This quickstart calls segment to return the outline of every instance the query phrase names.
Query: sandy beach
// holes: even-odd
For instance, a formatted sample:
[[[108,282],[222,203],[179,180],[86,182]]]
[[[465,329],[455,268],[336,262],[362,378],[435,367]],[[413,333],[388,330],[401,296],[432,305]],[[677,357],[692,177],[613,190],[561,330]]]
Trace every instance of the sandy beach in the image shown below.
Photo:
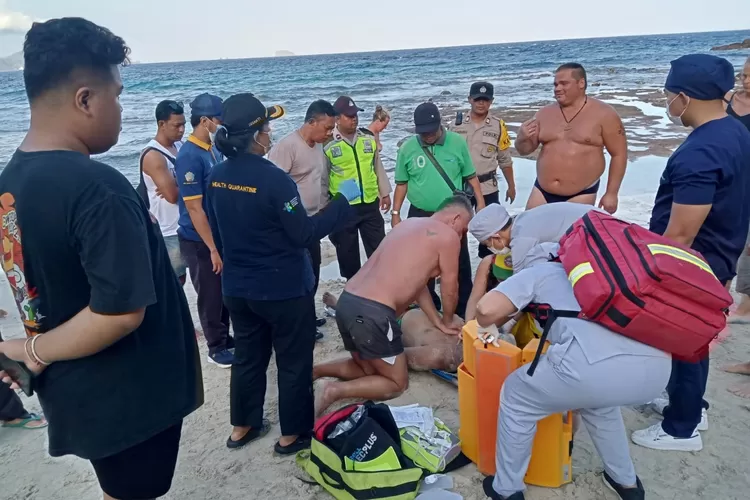
[[[206,403],[185,421],[179,461],[172,489],[165,499],[226,500],[241,498],[316,500],[330,498],[322,488],[304,483],[309,479],[297,466],[293,458],[281,458],[273,455],[273,445],[279,434],[277,407],[276,370],[273,360],[269,372],[265,412],[274,427],[268,436],[238,451],[228,451],[224,444],[229,432],[229,371],[205,363],[205,346],[201,338]],[[703,433],[704,449],[698,453],[659,452],[630,445],[636,466],[650,499],[746,499],[750,484],[750,469],[747,465],[747,451],[750,444],[750,401],[734,397],[725,388],[743,380],[741,376],[726,374],[718,367],[750,358],[750,326],[732,326],[729,337],[714,348],[708,391],[710,430]],[[88,462],[72,457],[53,459],[47,456],[46,431],[0,429],[0,500],[93,500],[101,498],[97,483]],[[573,459],[575,482],[559,489],[530,488],[527,497],[532,500],[572,499],[579,500],[598,500],[616,498],[601,484],[601,463],[585,429],[581,428],[576,435]],[[455,430],[459,423],[457,393],[455,388],[428,374],[412,373],[409,390],[392,404],[418,403],[433,408],[437,415]],[[482,475],[471,465],[453,473],[455,490],[468,500],[484,499],[481,486]],[[323,329],[327,337],[315,349],[316,363],[346,355],[334,323],[330,321]],[[622,408],[628,432],[656,423],[659,417],[648,407]],[[0,306],[11,312],[0,324],[4,335],[22,333],[6,284],[1,282]],[[621,199],[621,205],[630,214],[641,214],[635,222],[646,223],[652,197],[644,195]],[[327,291],[337,294],[344,288],[341,279],[322,282],[318,295],[318,310],[322,315],[321,295]],[[324,252],[324,276],[338,273],[332,248],[327,246]],[[191,285],[186,287],[196,326],[195,295]],[[40,410],[36,398],[24,399],[30,411]]]

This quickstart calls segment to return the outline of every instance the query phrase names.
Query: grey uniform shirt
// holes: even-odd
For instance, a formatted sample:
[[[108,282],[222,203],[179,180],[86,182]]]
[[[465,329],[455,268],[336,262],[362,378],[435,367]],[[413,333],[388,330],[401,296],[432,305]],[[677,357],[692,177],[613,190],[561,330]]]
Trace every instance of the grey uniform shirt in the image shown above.
[[[515,217],[511,230],[510,246],[514,272],[518,272],[527,266],[529,257],[533,248],[541,243],[558,242],[573,223],[590,211],[597,209],[590,205],[566,202],[542,205],[522,213]]]
[[[561,263],[537,260],[537,262],[515,274],[497,286],[493,291],[504,294],[519,311],[531,303],[549,304],[553,309],[580,311],[580,307],[573,292],[573,288]],[[649,346],[615,333],[594,322],[572,318],[559,318],[553,324],[549,332],[548,341],[553,344],[568,344],[576,339],[589,363],[595,363],[619,355],[632,355],[670,358],[668,354]],[[559,353],[564,351],[554,350]]]

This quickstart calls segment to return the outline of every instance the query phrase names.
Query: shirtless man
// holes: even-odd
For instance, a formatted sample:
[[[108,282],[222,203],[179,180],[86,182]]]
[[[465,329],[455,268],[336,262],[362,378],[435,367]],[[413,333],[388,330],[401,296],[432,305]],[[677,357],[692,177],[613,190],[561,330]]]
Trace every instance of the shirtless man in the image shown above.
[[[514,146],[521,156],[531,155],[541,143],[542,149],[537,160],[537,179],[527,204],[527,210],[546,203],[566,201],[594,205],[602,176],[605,170],[604,147],[611,156],[609,176],[606,191],[598,206],[613,214],[618,208],[618,193],[625,173],[627,161],[627,143],[622,122],[614,109],[601,101],[586,95],[587,81],[586,72],[580,64],[568,63],[559,67],[555,73],[554,93],[557,103],[546,106],[539,110],[534,118],[522,124]]]
[[[382,401],[398,397],[408,386],[408,372],[400,325],[397,320],[415,300],[430,320],[443,334],[458,335],[463,321],[454,316],[458,300],[458,262],[462,236],[466,233],[473,211],[468,198],[459,195],[449,198],[434,215],[428,218],[410,218],[393,228],[363,267],[348,282],[337,303],[336,321],[345,347],[351,354],[351,358],[314,366],[313,378],[334,377],[342,380],[327,383],[319,394],[316,410],[319,415],[335,401],[349,398]],[[428,280],[441,276],[442,318],[435,307],[427,287]]]

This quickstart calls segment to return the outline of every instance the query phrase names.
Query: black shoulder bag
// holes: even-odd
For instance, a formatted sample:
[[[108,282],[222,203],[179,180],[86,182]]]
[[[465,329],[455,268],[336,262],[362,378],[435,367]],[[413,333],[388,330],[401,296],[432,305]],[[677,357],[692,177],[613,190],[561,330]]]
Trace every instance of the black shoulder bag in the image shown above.
[[[451,190],[454,195],[462,195],[472,199],[474,193],[472,188],[468,183],[464,183],[463,189],[458,189],[448,176],[433,154],[426,146],[422,144],[421,147],[424,152],[437,171]]]

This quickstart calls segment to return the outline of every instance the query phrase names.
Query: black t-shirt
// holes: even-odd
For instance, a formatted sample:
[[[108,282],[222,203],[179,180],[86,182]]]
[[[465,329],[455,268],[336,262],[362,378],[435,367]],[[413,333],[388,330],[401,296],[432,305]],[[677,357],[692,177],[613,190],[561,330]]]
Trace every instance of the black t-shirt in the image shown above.
[[[114,169],[73,151],[26,152],[17,151],[0,176],[0,216],[2,220],[3,265],[28,334],[48,332],[71,318],[88,306],[96,313],[108,315],[124,314],[146,307],[144,321],[135,331],[97,354],[81,359],[53,363],[37,379],[38,396],[49,423],[49,453],[53,456],[72,454],[91,460],[113,455],[142,442],[180,421],[204,402],[199,356],[192,320],[184,293],[172,269],[159,227],[125,177]]]

